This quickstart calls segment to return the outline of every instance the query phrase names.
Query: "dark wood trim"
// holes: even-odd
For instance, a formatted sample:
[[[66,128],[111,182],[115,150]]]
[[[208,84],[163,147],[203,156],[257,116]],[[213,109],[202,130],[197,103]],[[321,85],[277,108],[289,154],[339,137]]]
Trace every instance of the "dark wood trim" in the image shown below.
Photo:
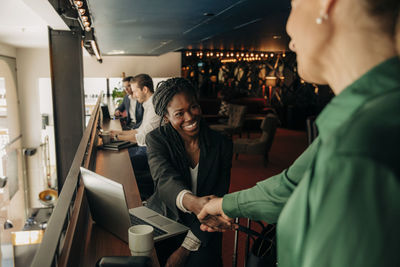
[[[66,239],[63,246],[60,247],[61,240],[65,232],[65,225],[69,225],[72,221],[69,221],[71,207],[74,205],[74,199],[81,199],[80,195],[75,194],[80,191],[77,188],[80,169],[84,161],[89,141],[97,122],[101,98],[98,99],[93,113],[79,145],[70,169],[59,197],[58,202],[51,216],[41,244],[37,252],[36,253],[31,266],[34,267],[49,267],[58,261],[59,251],[61,256],[64,249],[68,249],[68,246],[73,243]],[[77,219],[74,219],[75,224]]]

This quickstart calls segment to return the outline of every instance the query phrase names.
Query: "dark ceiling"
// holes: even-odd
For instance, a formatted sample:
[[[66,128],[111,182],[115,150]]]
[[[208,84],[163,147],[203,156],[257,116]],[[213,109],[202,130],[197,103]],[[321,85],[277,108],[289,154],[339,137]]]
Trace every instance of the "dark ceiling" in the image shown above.
[[[277,1],[267,0],[185,0],[87,0],[93,21],[93,25],[100,50],[103,55],[160,55],[168,52],[189,49],[241,50],[256,51],[283,51],[288,49],[289,38],[285,31],[285,25],[290,9],[290,0],[281,0]]]

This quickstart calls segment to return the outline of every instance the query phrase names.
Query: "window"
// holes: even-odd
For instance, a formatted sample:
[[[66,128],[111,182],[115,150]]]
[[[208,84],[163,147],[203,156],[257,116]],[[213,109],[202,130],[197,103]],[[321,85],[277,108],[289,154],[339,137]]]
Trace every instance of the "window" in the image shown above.
[[[4,77],[0,77],[0,117],[4,117],[7,116],[7,109],[6,96],[5,79]]]

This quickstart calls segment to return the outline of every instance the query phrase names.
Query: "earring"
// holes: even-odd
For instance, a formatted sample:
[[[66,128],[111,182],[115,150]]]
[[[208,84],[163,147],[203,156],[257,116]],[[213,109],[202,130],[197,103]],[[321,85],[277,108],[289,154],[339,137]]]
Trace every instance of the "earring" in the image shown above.
[[[317,18],[316,19],[316,24],[320,25],[324,22],[323,21],[328,19],[328,14],[324,13],[326,14],[322,14]]]

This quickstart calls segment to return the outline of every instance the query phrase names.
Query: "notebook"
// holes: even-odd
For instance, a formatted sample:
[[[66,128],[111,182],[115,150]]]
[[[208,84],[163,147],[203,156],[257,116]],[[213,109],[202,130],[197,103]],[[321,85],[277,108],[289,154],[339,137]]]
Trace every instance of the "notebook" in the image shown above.
[[[108,150],[112,150],[116,151],[136,145],[137,144],[132,142],[126,141],[112,141],[111,143],[107,144],[103,144],[102,147],[103,149]]]
[[[123,185],[100,175],[82,167],[81,168],[81,173],[87,194],[87,197],[93,220],[98,224],[118,237],[128,243],[128,229],[131,225],[142,224],[147,224],[153,226],[154,230],[154,240],[155,242],[187,232],[189,228],[154,211],[146,207],[142,206],[128,210]]]

